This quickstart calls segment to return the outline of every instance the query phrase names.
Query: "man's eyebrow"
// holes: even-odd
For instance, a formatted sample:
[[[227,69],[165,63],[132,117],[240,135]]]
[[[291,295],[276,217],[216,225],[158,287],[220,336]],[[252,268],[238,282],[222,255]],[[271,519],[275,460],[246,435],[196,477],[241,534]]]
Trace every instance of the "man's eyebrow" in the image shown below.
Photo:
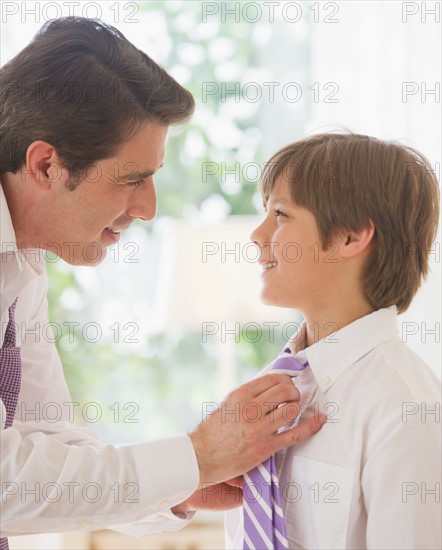
[[[120,176],[120,177],[116,180],[120,182],[133,181],[145,179],[151,176],[156,173],[158,169],[160,169],[163,165],[162,163],[157,170],[148,170],[141,172],[132,172],[132,173]]]

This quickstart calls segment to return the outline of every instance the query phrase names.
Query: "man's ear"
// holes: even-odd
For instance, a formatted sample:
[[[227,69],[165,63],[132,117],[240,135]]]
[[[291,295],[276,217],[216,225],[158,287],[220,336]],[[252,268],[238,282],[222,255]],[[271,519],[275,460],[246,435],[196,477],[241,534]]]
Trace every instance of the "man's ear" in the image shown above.
[[[54,147],[50,144],[41,140],[36,140],[29,145],[26,155],[26,165],[24,169],[25,178],[42,189],[48,189],[61,182],[66,178],[65,170],[62,166],[60,159]]]
[[[369,219],[369,224],[360,230],[354,231],[345,230],[340,233],[339,253],[344,258],[350,258],[358,255],[365,251],[370,244],[373,238],[375,230],[373,222]]]

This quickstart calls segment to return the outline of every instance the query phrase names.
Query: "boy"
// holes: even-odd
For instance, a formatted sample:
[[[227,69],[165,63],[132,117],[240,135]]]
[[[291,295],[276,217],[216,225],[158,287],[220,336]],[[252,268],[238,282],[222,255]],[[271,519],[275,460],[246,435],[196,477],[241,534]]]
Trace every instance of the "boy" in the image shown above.
[[[354,134],[319,134],[287,146],[273,156],[262,173],[261,190],[267,214],[265,220],[252,234],[252,240],[260,247],[263,285],[261,297],[265,303],[298,309],[305,317],[299,331],[288,343],[288,350],[305,368],[295,380],[302,396],[301,416],[309,416],[319,409],[327,413],[329,421],[315,437],[275,456],[288,548],[330,549],[334,548],[423,549],[441,548],[440,471],[440,384],[425,363],[402,342],[397,331],[397,313],[405,312],[428,270],[428,252],[436,235],[438,219],[438,186],[427,160],[420,153],[404,146]],[[227,548],[243,548],[243,508],[227,512]]]

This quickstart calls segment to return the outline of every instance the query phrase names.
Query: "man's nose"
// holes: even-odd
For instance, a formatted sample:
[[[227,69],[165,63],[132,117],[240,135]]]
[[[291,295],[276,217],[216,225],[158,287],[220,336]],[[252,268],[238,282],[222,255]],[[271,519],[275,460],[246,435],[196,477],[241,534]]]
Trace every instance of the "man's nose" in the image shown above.
[[[146,221],[150,221],[155,218],[157,210],[157,205],[156,192],[154,184],[153,177],[150,177],[134,195],[133,199],[127,210],[127,215],[133,218],[137,218]]]

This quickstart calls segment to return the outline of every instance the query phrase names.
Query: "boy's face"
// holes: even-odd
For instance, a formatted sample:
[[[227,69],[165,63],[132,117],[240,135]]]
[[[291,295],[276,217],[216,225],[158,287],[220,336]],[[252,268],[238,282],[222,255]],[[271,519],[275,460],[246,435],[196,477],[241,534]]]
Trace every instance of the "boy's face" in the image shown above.
[[[262,276],[263,286],[261,294],[262,301],[269,305],[294,308],[299,310],[305,314],[316,310],[326,304],[334,283],[339,274],[339,266],[340,262],[336,243],[323,252],[317,225],[313,214],[305,208],[297,205],[291,199],[287,182],[280,176],[275,183],[266,206],[266,217],[262,224],[253,231],[251,238],[261,249],[260,263],[263,269]]]

